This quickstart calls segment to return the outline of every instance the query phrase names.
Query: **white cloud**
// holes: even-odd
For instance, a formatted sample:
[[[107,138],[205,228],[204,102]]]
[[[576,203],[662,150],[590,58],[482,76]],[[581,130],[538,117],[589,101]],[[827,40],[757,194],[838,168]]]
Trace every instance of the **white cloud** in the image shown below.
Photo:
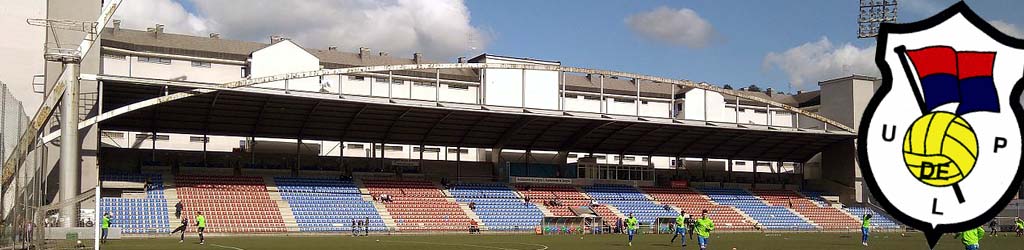
[[[207,20],[187,11],[180,3],[173,0],[131,0],[129,1],[124,1],[115,13],[114,18],[122,20],[122,27],[133,29],[139,29],[143,30],[152,27],[156,24],[161,24],[165,25],[165,32],[198,35],[205,35],[208,31]]]
[[[290,38],[305,47],[318,48],[337,45],[341,50],[356,51],[360,46],[397,55],[410,57],[412,52],[423,52],[427,57],[443,59],[474,53],[481,53],[488,40],[488,36],[470,24],[470,13],[462,0],[442,0],[428,1],[406,0],[379,1],[361,0],[324,0],[296,2],[292,1],[264,0],[231,1],[217,0],[193,1],[197,13],[188,13],[179,2],[168,0],[127,1],[121,12],[128,27],[148,27],[157,22],[165,23],[167,31],[201,35],[211,32],[221,33],[224,38],[268,42],[270,35],[281,35]]]
[[[626,18],[625,23],[635,32],[650,39],[675,45],[681,45],[693,48],[702,48],[708,46],[711,41],[718,36],[717,33],[711,23],[701,17],[694,10],[685,8],[677,9],[662,6],[648,12],[637,13]]]
[[[1014,24],[1009,23],[999,20],[994,20],[989,23],[999,30],[1008,35],[1015,37],[1019,39],[1024,39],[1024,32],[1018,27]]]
[[[849,43],[839,45],[833,44],[827,37],[823,37],[815,42],[809,42],[782,52],[771,52],[766,55],[763,62],[763,66],[766,70],[777,69],[783,71],[789,78],[791,87],[798,89],[808,89],[808,85],[820,81],[853,74],[876,76],[880,75],[874,61],[875,44],[865,48],[859,48]]]

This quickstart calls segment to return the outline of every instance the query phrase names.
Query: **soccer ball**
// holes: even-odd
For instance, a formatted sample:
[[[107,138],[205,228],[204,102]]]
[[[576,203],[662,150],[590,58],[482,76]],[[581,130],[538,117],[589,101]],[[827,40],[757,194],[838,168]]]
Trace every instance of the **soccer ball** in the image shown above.
[[[978,155],[978,144],[976,135],[966,120],[952,113],[939,111],[922,116],[915,121],[905,135],[903,147],[904,159],[910,173],[920,181],[931,186],[942,187],[958,183],[970,173],[974,166]]]
[[[77,243],[78,245],[82,245],[82,241],[80,240],[78,240]]]
[[[379,238],[378,240],[377,238],[376,242],[380,242]]]

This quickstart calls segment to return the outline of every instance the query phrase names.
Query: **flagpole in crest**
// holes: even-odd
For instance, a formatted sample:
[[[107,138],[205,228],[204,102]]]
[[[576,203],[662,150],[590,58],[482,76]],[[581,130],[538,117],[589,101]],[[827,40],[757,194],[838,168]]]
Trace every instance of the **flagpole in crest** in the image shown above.
[[[916,99],[915,99],[922,114],[927,114],[931,112],[927,107],[922,90],[923,87],[914,75],[908,59],[906,47],[903,44],[894,48],[894,52],[898,55],[905,74]],[[959,203],[962,204],[966,202],[964,195],[958,183],[951,184],[951,186]],[[937,204],[933,204],[933,213],[942,215],[934,209]],[[937,203],[937,199],[933,202]]]

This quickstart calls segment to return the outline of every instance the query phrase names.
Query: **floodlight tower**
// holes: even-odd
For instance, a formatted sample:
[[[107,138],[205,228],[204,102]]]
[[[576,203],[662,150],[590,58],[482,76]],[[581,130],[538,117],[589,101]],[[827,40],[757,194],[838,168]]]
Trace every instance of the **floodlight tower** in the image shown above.
[[[897,0],[860,0],[858,23],[858,38],[872,38],[878,35],[880,24],[886,22],[895,22],[897,18],[898,2]]]

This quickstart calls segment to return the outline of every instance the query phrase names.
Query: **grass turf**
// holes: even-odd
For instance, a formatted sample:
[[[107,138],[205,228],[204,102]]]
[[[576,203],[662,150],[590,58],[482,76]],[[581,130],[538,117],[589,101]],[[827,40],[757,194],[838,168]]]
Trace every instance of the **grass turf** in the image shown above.
[[[587,235],[583,240],[578,236],[560,235],[546,236],[524,235],[418,235],[351,237],[346,235],[332,236],[263,236],[207,237],[206,245],[198,245],[198,238],[193,234],[187,237],[186,242],[178,244],[178,237],[132,238],[111,241],[103,245],[101,249],[145,249],[150,250],[173,249],[217,249],[240,250],[275,249],[386,249],[444,250],[479,249],[514,250],[571,249],[601,250],[606,249],[680,249],[679,241],[669,244],[670,235],[638,235],[631,248],[627,246],[626,235]],[[897,233],[878,233],[873,235],[868,247],[860,246],[860,235],[856,233],[796,233],[767,235],[758,233],[724,233],[713,235],[708,249],[735,249],[781,250],[824,249],[831,250],[854,249],[928,249],[922,234],[909,234],[905,237]],[[1017,249],[1024,245],[1024,238],[1013,237],[1010,233],[994,237],[985,237],[981,243],[982,249]],[[961,243],[951,235],[945,235],[935,249],[964,249]],[[694,238],[684,249],[699,249]]]

